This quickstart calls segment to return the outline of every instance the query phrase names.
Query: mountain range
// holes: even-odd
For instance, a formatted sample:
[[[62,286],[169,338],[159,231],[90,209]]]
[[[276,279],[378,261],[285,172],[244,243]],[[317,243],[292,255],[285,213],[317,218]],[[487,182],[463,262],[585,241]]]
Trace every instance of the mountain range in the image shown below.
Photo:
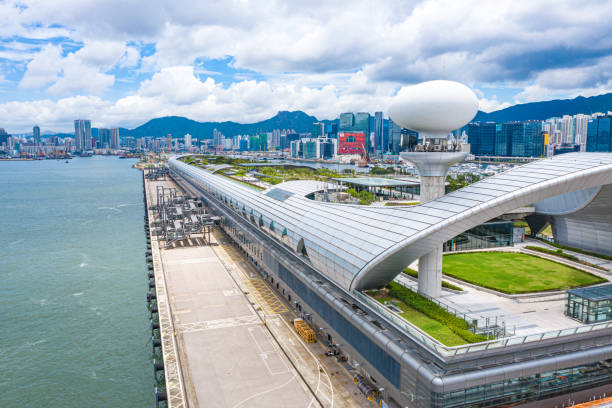
[[[144,137],[149,136],[165,136],[169,134],[180,137],[188,133],[195,138],[212,138],[215,128],[227,137],[239,134],[254,134],[260,132],[267,132],[277,129],[292,129],[299,133],[310,132],[314,123],[320,120],[301,111],[280,111],[271,118],[256,123],[244,124],[230,121],[220,122],[200,122],[178,116],[172,116],[153,119],[134,129],[120,129],[120,136]],[[334,121],[322,120],[327,124]]]
[[[588,114],[599,112],[607,113],[608,111],[612,111],[612,93],[599,95],[590,97],[579,96],[573,99],[556,100],[519,104],[500,110],[488,113],[479,111],[474,120],[475,121],[491,121],[499,123],[503,123],[513,121],[538,120],[545,120],[552,117],[559,117],[565,115]]]
[[[240,134],[252,134],[271,131],[275,129],[294,129],[297,133],[311,132],[313,122],[333,123],[339,120],[320,120],[301,111],[280,111],[275,116],[259,122],[244,124],[230,121],[220,122],[200,122],[183,117],[175,116],[162,117],[153,119],[133,129],[120,128],[121,137],[161,137],[171,134],[176,137],[181,137],[188,133],[199,139],[213,137],[213,130],[216,129],[228,137]],[[556,100],[519,104],[503,109],[488,113],[479,111],[473,121],[491,121],[502,123],[513,121],[536,120],[544,120],[554,116],[573,115],[581,113],[587,114],[612,111],[612,92],[602,95],[587,97],[580,96],[573,99]],[[92,136],[97,138],[97,129],[92,127]],[[63,137],[67,134],[57,134]]]

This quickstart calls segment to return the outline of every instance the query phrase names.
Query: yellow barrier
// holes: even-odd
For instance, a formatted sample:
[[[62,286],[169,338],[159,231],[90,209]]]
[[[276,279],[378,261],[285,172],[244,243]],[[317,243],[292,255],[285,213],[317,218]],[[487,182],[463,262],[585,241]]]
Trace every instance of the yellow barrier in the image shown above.
[[[304,320],[299,318],[294,320],[294,326],[296,330],[302,339],[309,343],[314,343],[316,340],[314,332]]]

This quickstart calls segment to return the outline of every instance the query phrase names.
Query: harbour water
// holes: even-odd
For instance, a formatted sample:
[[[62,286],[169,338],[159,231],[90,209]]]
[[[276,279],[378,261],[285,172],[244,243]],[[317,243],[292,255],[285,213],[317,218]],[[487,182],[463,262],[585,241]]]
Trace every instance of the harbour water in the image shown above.
[[[130,167],[135,160],[120,160],[116,157],[92,157],[61,161],[0,162],[0,388],[4,391],[0,401],[1,407],[141,407],[154,405],[149,319],[146,307],[145,256],[146,243],[143,228],[142,173]]]

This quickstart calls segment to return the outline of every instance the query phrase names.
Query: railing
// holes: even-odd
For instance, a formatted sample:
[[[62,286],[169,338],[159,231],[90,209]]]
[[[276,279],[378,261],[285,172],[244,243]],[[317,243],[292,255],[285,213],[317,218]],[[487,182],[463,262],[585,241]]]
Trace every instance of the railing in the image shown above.
[[[480,317],[476,317],[464,312],[462,312],[444,303],[439,300],[422,293],[418,293],[419,295],[424,297],[455,316],[461,318],[467,322],[470,327],[470,330],[475,333],[482,334],[492,333],[494,338],[505,337],[509,334],[508,333],[505,323],[505,319],[500,316]],[[412,287],[406,287],[411,290],[414,291]],[[512,333],[513,335],[515,332],[515,328]],[[491,324],[491,322],[495,322],[495,324]]]
[[[408,289],[429,300],[455,316],[466,321],[470,327],[471,331],[478,334],[491,335],[495,338],[504,337],[514,335],[516,331],[515,326],[511,329],[506,327],[504,316],[500,315],[483,317],[482,316],[478,317],[457,309],[449,305],[438,299],[433,298],[425,294],[417,292],[413,286],[407,286],[406,283],[396,278],[396,282]],[[401,274],[403,278],[412,280],[412,278],[407,275]]]
[[[612,321],[580,326],[571,328],[540,333],[522,336],[516,336],[497,339],[484,342],[455,346],[446,346],[435,339],[412,324],[395,314],[386,307],[373,299],[357,291],[353,291],[354,295],[369,306],[377,311],[385,317],[391,322],[412,336],[422,344],[442,356],[449,357],[462,355],[470,353],[518,345],[556,338],[612,328]]]

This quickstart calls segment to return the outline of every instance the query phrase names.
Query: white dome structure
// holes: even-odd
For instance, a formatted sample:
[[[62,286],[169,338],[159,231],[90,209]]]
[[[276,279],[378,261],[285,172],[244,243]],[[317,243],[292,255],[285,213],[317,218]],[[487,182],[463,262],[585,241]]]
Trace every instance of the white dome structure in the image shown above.
[[[423,138],[445,138],[449,132],[461,127],[473,119],[478,110],[478,99],[472,90],[466,86],[458,82],[443,80],[436,80],[421,83],[404,89],[395,99],[389,109],[389,117],[396,123],[405,128],[417,131]]]

